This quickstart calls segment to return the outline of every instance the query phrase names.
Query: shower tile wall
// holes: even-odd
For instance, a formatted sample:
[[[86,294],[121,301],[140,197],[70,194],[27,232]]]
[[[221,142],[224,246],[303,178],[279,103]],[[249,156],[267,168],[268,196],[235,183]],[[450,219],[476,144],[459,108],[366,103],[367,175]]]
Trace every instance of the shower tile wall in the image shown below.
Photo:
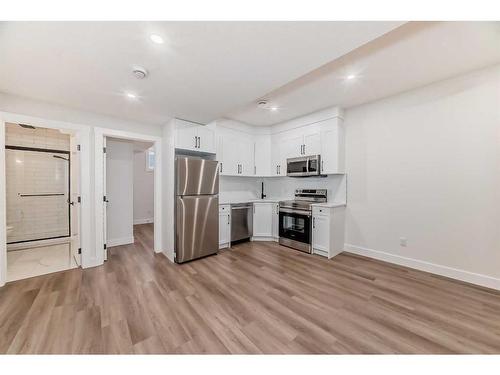
[[[6,182],[7,204],[7,226],[11,228],[7,233],[7,243],[63,236],[68,235],[69,231],[68,192],[68,162],[54,157],[55,154],[67,158],[67,154],[61,154],[31,151],[24,151],[7,149],[6,154]],[[39,128],[35,129],[26,129],[14,124],[7,124],[6,131],[6,145],[48,149],[69,150],[69,135],[62,134],[56,130]],[[65,193],[61,196],[33,197],[21,197],[21,194],[45,194],[48,193]]]
[[[6,145],[15,146],[29,147],[61,150],[68,151],[70,150],[70,137],[68,134],[64,134],[54,129],[38,128],[32,129],[24,128],[16,124],[6,123],[5,142]]]

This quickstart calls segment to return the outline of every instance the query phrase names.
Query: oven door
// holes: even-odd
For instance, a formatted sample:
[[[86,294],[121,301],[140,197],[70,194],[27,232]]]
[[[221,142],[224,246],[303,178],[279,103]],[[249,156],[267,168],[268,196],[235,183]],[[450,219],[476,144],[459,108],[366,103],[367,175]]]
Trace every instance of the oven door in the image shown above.
[[[307,211],[303,211],[280,208],[279,217],[280,222],[279,227],[280,244],[282,244],[306,252],[311,252],[311,213]]]

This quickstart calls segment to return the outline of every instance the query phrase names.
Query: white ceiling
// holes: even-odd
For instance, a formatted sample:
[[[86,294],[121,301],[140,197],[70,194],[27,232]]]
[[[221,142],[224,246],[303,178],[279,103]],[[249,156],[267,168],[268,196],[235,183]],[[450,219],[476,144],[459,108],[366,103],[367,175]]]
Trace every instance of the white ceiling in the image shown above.
[[[282,108],[278,112],[272,112],[256,107],[255,102],[249,101],[246,106],[227,114],[226,117],[255,125],[268,125],[277,123],[335,105],[346,108],[378,99],[487,66],[500,63],[500,22],[410,22],[316,70],[265,95],[274,104]],[[356,74],[357,78],[350,80],[344,78],[350,74]]]
[[[146,123],[161,124],[173,116],[200,122],[208,122],[243,106],[399,26],[400,22],[116,22],[2,22],[0,26],[0,91],[78,109]],[[144,80],[138,80],[131,75],[133,65],[140,65],[149,70],[150,76]],[[153,44],[148,38],[151,33],[161,34],[167,42],[161,45]],[[238,117],[263,123],[265,119],[242,111]],[[135,101],[125,98],[123,93],[128,90],[138,94],[141,98]]]

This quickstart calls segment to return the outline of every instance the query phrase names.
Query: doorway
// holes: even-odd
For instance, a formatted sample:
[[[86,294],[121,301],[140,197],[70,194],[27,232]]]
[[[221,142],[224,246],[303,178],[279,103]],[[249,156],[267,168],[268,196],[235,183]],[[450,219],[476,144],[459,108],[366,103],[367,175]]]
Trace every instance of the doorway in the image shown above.
[[[123,139],[112,137],[105,137],[105,210],[106,221],[105,226],[106,230],[105,235],[106,239],[105,260],[109,259],[109,253],[113,247],[135,244],[152,251],[154,243],[154,155],[153,142]]]
[[[80,187],[78,136],[76,131],[40,127],[21,123],[7,122],[5,126],[5,171],[6,235],[6,282],[13,281],[78,267],[81,265],[80,239],[80,209],[79,205]]]
[[[110,259],[110,248],[115,246],[140,245],[155,252],[161,252],[161,138],[157,137],[108,129],[96,128],[95,135],[96,155],[95,153],[96,167],[95,178],[96,182],[96,247],[102,249],[102,261]],[[97,197],[102,197],[101,201]]]

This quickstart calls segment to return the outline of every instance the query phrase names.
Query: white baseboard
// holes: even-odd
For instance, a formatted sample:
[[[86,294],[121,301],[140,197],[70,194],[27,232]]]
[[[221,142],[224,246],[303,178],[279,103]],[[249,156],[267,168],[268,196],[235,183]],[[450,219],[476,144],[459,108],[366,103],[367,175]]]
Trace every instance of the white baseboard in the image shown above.
[[[130,244],[134,243],[134,237],[132,236],[128,237],[125,237],[113,239],[107,239],[106,244],[106,245],[108,248],[110,247],[123,245]]]
[[[133,225],[145,224],[149,223],[153,223],[154,221],[154,219],[152,218],[148,218],[144,219],[134,219],[133,221]]]
[[[500,290],[500,279],[485,275],[454,268],[411,258],[404,257],[384,252],[350,244],[344,244],[345,251],[364,256],[400,265],[419,270],[447,277],[493,289]]]

